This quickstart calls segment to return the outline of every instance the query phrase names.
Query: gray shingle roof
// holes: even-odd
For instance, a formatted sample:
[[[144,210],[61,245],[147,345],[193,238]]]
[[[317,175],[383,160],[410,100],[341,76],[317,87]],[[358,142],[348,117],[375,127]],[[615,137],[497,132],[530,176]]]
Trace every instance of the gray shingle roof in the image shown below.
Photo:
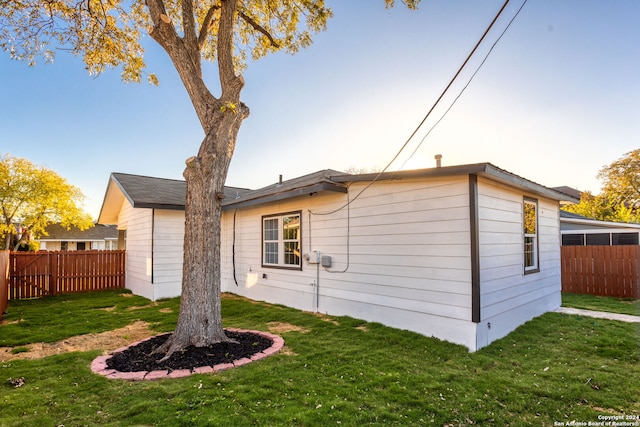
[[[259,189],[246,192],[233,198],[226,197],[223,203],[224,208],[229,209],[286,199],[286,198],[304,195],[321,191],[330,191],[346,193],[346,185],[334,181],[331,177],[338,176],[345,176],[344,172],[327,169],[299,177],[284,181],[275,183]]]
[[[474,164],[405,171],[353,175],[329,169],[324,170],[270,185],[256,190],[233,187],[225,187],[225,198],[223,202],[223,209],[233,209],[256,205],[312,194],[323,191],[346,193],[348,184],[352,182],[382,180],[396,180],[474,174],[483,175],[495,180],[520,187],[555,200],[577,202],[575,199],[558,191],[538,184],[496,167],[489,163]],[[186,181],[150,177],[118,173],[113,173],[112,178],[132,205],[136,208],[184,209],[186,194]]]
[[[46,227],[47,235],[43,235],[39,240],[57,240],[82,241],[112,239],[118,239],[118,231],[116,226],[112,226],[99,224],[95,224],[94,227],[85,230],[81,230],[76,227],[72,227],[68,230],[59,224],[51,224]]]
[[[561,186],[557,187],[553,187],[553,189],[562,193],[569,195],[574,198],[580,200],[582,192],[578,190],[568,186]]]
[[[112,177],[134,208],[152,208],[182,210],[184,209],[186,198],[186,182],[182,180],[177,180],[136,175],[121,173],[112,173]],[[249,191],[248,189],[236,187],[224,187],[225,198],[232,199]]]
[[[562,210],[560,210],[560,217],[563,218],[581,219],[588,220],[594,220],[591,218],[589,218],[575,213],[569,212]]]
[[[180,209],[184,209],[186,190],[186,185],[185,181],[151,177],[119,173],[112,173],[112,178],[122,191],[132,205],[137,208],[153,208]]]

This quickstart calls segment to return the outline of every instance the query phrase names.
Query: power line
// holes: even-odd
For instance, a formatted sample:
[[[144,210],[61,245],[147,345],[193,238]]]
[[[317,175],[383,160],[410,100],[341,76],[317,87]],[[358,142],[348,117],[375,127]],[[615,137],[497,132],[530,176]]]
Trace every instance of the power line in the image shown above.
[[[442,99],[470,60],[506,7],[510,0],[506,0],[498,12],[481,37],[473,48],[448,84],[437,99],[421,121],[404,143],[389,163],[373,178],[371,182],[367,185],[354,197],[342,206],[329,212],[317,213],[309,211],[313,214],[318,215],[329,215],[338,212],[351,204],[362,194],[377,181],[380,177],[395,161],[400,155],[432,113]]]
[[[462,89],[450,105],[438,120],[428,131],[423,137],[417,146],[408,158],[403,163],[400,168],[401,169],[414,156],[425,140],[429,135],[440,123],[453,107],[468,87],[479,71],[485,63],[497,44],[501,39],[524,7],[528,0],[524,0],[524,1],[507,25],[488,51],[483,59]]]

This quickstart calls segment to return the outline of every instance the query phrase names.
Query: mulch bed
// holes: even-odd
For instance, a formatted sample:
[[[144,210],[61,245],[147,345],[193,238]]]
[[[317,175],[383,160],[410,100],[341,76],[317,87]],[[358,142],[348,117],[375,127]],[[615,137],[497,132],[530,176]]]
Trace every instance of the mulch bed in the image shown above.
[[[254,355],[272,346],[274,341],[262,335],[250,332],[237,332],[225,330],[228,337],[237,341],[237,343],[229,342],[219,343],[206,347],[198,347],[190,346],[181,352],[175,352],[167,361],[157,362],[164,356],[155,352],[171,335],[170,333],[156,336],[150,339],[131,346],[124,350],[116,353],[106,360],[107,368],[122,372],[192,370],[201,367],[232,363],[237,360],[245,358],[249,359]]]

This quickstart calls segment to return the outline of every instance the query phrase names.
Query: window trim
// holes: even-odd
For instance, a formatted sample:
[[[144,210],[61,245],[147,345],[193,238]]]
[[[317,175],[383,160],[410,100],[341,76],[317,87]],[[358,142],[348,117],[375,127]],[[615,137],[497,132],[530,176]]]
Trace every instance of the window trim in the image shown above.
[[[302,271],[302,244],[303,240],[302,235],[302,210],[294,211],[264,215],[261,218],[261,235],[260,239],[261,243],[261,266],[264,268],[270,268]],[[275,264],[265,263],[265,220],[272,219],[278,219],[278,251],[279,263],[284,254],[284,246],[285,240],[282,233],[283,231],[282,218],[289,216],[297,216],[298,216],[300,223],[300,231],[298,240],[300,253],[299,261],[299,265],[290,265],[284,264],[284,260],[282,258],[282,263]]]
[[[523,271],[525,275],[540,272],[539,230],[539,206],[538,201],[539,200],[527,197],[523,197],[523,212],[522,216],[523,226],[522,228],[523,236],[522,240],[523,244]],[[525,206],[528,204],[534,205],[535,211],[535,234],[525,234]],[[533,237],[534,241],[533,245],[534,265],[528,266],[526,264],[526,259],[527,255],[526,250],[526,239]]]

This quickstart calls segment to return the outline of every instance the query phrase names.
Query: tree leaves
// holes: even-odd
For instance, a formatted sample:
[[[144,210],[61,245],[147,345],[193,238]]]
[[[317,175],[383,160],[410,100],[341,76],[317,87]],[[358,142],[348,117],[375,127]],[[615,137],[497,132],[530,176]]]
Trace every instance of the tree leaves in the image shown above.
[[[78,188],[68,183],[65,179],[49,169],[35,165],[27,159],[13,157],[9,155],[5,155],[0,158],[0,235],[4,240],[5,249],[8,249],[11,235],[28,232],[31,238],[37,238],[44,234],[46,226],[51,223],[59,223],[63,226],[68,228],[73,225],[83,230],[94,226],[91,217],[78,206],[84,197]]]
[[[626,154],[621,158],[606,166],[599,172],[598,178],[603,180],[603,192],[607,194],[610,199],[631,209],[640,210],[640,148]]]
[[[53,62],[55,49],[67,50],[82,57],[90,74],[97,75],[110,68],[121,68],[123,81],[140,83],[145,65],[141,40],[144,34],[154,30],[154,24],[148,9],[143,1],[107,0],[10,0],[0,8],[0,47],[9,52],[12,58],[34,64],[38,58]],[[324,6],[324,0],[239,0],[235,18],[234,61],[237,70],[243,69],[249,58],[255,60],[280,49],[293,53],[311,44],[311,34],[325,29],[327,20],[332,16],[331,10]],[[170,23],[184,40],[196,40],[200,58],[211,61],[216,61],[220,3],[196,0],[166,0],[160,2],[165,11],[162,15],[164,23]],[[155,84],[158,78],[151,78],[151,82]]]
[[[587,192],[582,194],[580,203],[563,208],[563,209],[586,217],[604,221],[609,221],[631,223],[640,223],[640,148],[626,154],[621,158],[602,168],[597,177],[603,181],[603,188],[600,194],[596,195]]]

